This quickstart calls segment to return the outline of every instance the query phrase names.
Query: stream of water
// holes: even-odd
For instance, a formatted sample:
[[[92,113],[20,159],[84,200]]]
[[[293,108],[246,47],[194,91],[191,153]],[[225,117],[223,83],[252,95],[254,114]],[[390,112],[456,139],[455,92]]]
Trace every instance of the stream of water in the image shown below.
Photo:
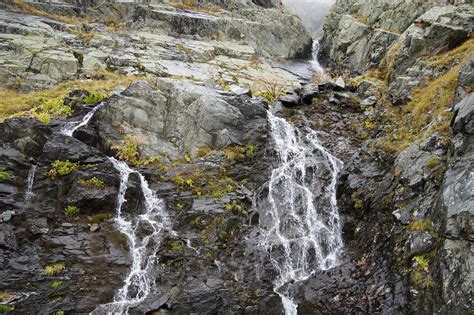
[[[106,104],[103,102],[101,102],[86,114],[80,121],[76,122],[72,122],[66,123],[64,127],[61,130],[61,134],[72,137],[75,131],[82,127],[87,125],[96,112]]]
[[[300,129],[296,128],[284,119],[275,116],[269,111],[268,118],[271,129],[271,133],[279,159],[279,165],[272,172],[269,184],[269,192],[268,199],[270,206],[267,214],[269,218],[263,227],[264,241],[264,247],[270,254],[270,258],[274,267],[279,272],[274,284],[275,292],[281,296],[286,315],[297,315],[297,306],[289,295],[288,286],[295,282],[302,281],[311,276],[317,269],[326,270],[337,266],[343,245],[341,234],[341,224],[336,201],[336,190],[337,178],[343,163],[327,151],[320,143],[316,132],[308,127]]]
[[[24,207],[26,208],[33,199],[35,195],[34,196],[33,188],[34,180],[36,172],[37,165],[32,165],[28,173],[27,180],[27,189],[25,193]]]

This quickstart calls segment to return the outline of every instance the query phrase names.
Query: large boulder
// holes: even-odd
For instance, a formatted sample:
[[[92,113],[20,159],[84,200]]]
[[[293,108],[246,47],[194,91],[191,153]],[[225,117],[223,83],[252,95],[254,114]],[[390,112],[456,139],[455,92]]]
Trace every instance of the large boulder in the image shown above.
[[[96,123],[98,127],[100,137],[105,140],[117,141],[123,138],[123,130],[127,133],[133,132],[138,142],[141,154],[145,156],[162,155],[174,159],[182,157],[187,152],[194,156],[199,148],[208,147],[216,147],[220,148],[230,145],[245,145],[258,137],[259,130],[266,126],[266,113],[264,104],[245,95],[236,96],[221,94],[215,90],[189,82],[176,80],[159,80],[158,88],[154,88],[150,83],[142,81],[134,83],[119,95],[110,99],[107,106],[100,110]]]

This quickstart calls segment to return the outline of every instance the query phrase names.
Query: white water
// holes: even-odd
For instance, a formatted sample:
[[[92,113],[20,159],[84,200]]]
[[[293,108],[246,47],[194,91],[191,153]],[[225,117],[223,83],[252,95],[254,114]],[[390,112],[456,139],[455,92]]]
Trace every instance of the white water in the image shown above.
[[[147,182],[143,175],[129,167],[125,162],[119,161],[112,157],[108,158],[120,173],[120,186],[116,204],[116,215],[115,220],[119,231],[127,237],[132,260],[130,272],[124,281],[124,285],[115,295],[113,302],[99,307],[92,313],[101,314],[128,314],[130,308],[136,306],[140,305],[155,288],[155,279],[153,270],[156,268],[157,260],[156,253],[161,242],[162,232],[171,226],[165,208],[164,202],[155,195],[149,187]],[[144,198],[144,206],[143,213],[128,217],[122,213],[122,209],[123,205],[126,201],[125,197],[129,175],[135,173],[139,176],[141,188]],[[174,233],[170,229],[169,232]]]
[[[27,182],[27,189],[25,193],[25,198],[24,205],[25,209],[31,201],[32,201],[34,197],[33,188],[34,180],[37,166],[33,164],[28,173]]]
[[[315,40],[313,41],[312,52],[312,58],[310,62],[311,67],[314,72],[312,77],[316,77],[322,82],[329,81],[330,78],[321,65],[318,60],[318,55],[320,47],[320,45],[319,40]]]
[[[281,296],[286,315],[295,315],[297,311],[297,306],[292,300],[288,293],[288,284],[304,280],[311,276],[317,269],[324,270],[337,266],[343,245],[341,234],[341,225],[336,200],[336,190],[337,178],[343,163],[331,154],[320,144],[316,132],[308,128],[304,130],[298,130],[282,118],[277,117],[269,112],[268,117],[271,128],[271,132],[279,159],[279,165],[272,172],[269,184],[269,194],[268,199],[270,206],[269,212],[263,221],[264,248],[269,252],[272,263],[278,272],[274,285],[274,290]],[[328,179],[323,178],[325,173],[329,173]]]
[[[61,134],[72,137],[75,131],[80,128],[88,124],[91,119],[98,109],[102,108],[106,104],[103,102],[101,102],[86,114],[81,121],[77,122],[71,122],[66,124],[61,130]]]

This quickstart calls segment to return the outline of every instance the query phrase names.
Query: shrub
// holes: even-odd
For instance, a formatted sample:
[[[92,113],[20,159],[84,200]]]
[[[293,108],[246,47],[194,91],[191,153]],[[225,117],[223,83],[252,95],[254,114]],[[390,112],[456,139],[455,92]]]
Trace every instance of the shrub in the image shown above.
[[[68,205],[70,206],[67,206],[64,210],[65,217],[66,216],[70,216],[75,214],[79,212],[80,210],[81,209],[76,206]]]
[[[52,276],[61,272],[65,269],[65,266],[63,262],[59,262],[54,264],[49,265],[44,268],[43,274],[47,276]]]
[[[52,169],[51,167],[50,171],[46,175],[51,178],[55,178],[59,176],[63,176],[68,175],[73,172],[77,170],[80,166],[80,162],[73,163],[68,160],[64,161],[57,160],[51,164]]]

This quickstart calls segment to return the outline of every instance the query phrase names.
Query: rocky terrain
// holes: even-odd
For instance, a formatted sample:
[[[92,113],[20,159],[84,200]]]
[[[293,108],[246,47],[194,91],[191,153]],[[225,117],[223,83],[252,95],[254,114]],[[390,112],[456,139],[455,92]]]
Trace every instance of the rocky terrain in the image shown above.
[[[201,2],[112,3],[100,1],[70,1],[54,3],[9,1],[0,3],[0,119],[0,265],[0,312],[38,314],[115,313],[160,314],[279,314],[288,309],[280,295],[290,298],[300,314],[335,313],[468,313],[473,307],[473,236],[474,98],[472,94],[474,53],[472,34],[474,7],[462,1],[337,1],[325,19],[320,60],[325,60],[331,79],[317,75],[310,84],[281,63],[311,56],[312,41],[299,18],[274,1],[217,1]],[[324,147],[345,164],[338,175],[336,200],[342,222],[344,249],[337,268],[316,271],[307,279],[273,288],[279,272],[271,259],[282,258],[278,248],[270,254],[261,248],[269,210],[269,177],[280,161],[266,112],[270,109],[275,116],[285,118],[304,136],[311,127]],[[312,171],[314,196],[321,199],[331,182],[328,170],[318,166]],[[131,279],[124,298],[119,298],[132,269],[140,276]],[[125,162],[130,172],[125,175],[117,160]],[[137,225],[131,230],[122,229],[129,222]],[[147,257],[137,267],[138,257]]]

